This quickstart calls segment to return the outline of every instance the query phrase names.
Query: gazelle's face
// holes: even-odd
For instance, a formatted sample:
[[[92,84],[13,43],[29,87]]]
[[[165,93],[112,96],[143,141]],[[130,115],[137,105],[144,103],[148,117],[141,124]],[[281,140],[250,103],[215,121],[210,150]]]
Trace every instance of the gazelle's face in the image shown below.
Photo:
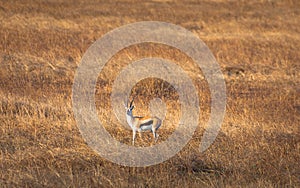
[[[128,108],[126,106],[126,111],[127,115],[132,115],[132,113],[134,106],[132,106]]]

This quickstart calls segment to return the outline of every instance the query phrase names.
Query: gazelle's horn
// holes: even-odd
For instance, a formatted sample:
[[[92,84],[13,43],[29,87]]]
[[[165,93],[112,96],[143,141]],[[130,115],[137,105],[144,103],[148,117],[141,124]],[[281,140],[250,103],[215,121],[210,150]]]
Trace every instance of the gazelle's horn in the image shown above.
[[[130,107],[132,107],[132,105],[136,96],[137,95],[135,95],[130,103]]]

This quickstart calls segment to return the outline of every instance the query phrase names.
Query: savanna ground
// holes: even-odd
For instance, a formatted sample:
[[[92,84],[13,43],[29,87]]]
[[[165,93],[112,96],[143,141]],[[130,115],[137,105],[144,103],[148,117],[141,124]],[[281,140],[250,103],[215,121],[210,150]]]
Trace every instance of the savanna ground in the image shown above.
[[[182,1],[156,0],[144,2],[136,1],[64,1],[60,0],[42,1],[26,0],[22,1],[8,0],[0,0],[0,162],[0,187],[183,187],[246,187],[300,187],[300,137],[299,124],[300,102],[299,98],[300,38],[300,1],[293,0],[230,1],[221,0],[207,1]],[[188,144],[177,155],[158,165],[140,168],[123,167],[103,159],[84,142],[74,119],[72,108],[72,87],[74,75],[84,53],[93,42],[109,31],[122,25],[140,21],[153,21],[153,20],[169,22],[185,27],[203,40],[213,53],[220,65],[225,78],[227,90],[227,110],[221,130],[216,140],[210,148],[203,153],[199,153],[199,145],[210,113],[210,93],[203,74],[185,54],[171,47],[154,44],[143,44],[132,46],[121,51],[112,58],[99,76],[95,97],[99,116],[112,136],[124,143],[131,145],[131,131],[121,126],[111,112],[109,98],[113,81],[120,70],[132,61],[145,57],[160,57],[172,60],[182,67],[192,79],[199,93],[201,114],[199,126]],[[178,118],[178,97],[173,87],[156,79],[147,79],[138,83],[132,93],[137,94],[136,105],[136,114],[147,115],[147,102],[154,97],[161,97],[166,104],[168,111],[165,121],[159,131],[161,143],[171,134]],[[143,147],[151,144],[151,133],[145,133],[142,141],[138,136],[136,144]]]

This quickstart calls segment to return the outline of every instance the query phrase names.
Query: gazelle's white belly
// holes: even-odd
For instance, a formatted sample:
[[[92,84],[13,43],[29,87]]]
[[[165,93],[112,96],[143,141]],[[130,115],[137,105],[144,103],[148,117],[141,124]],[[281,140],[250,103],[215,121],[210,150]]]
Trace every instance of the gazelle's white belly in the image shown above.
[[[145,125],[140,127],[139,130],[140,131],[152,130],[152,124],[148,125]]]

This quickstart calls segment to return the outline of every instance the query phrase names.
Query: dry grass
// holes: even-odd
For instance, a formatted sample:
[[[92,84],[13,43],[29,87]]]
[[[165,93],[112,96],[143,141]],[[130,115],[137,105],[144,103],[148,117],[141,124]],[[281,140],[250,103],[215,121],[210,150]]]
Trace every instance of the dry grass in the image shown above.
[[[0,6],[0,161],[0,187],[7,187],[150,187],[246,187],[300,187],[300,135],[299,124],[300,102],[299,98],[300,42],[300,2],[295,0],[277,1],[228,1],[224,0],[206,1],[152,1],[142,2],[130,0],[120,1],[67,2],[60,0],[46,2],[29,0],[21,1],[1,1]],[[96,96],[99,117],[107,122],[108,131],[117,139],[130,145],[131,132],[119,126],[115,119],[111,114],[108,101],[112,84],[117,72],[127,64],[142,57],[157,56],[173,60],[184,68],[189,74],[199,92],[202,110],[199,127],[194,134],[193,138],[183,150],[171,159],[159,165],[142,168],[123,167],[112,163],[100,157],[87,146],[81,136],[74,120],[71,101],[71,92],[74,74],[83,54],[94,41],[112,29],[125,24],[146,20],[156,20],[174,23],[189,29],[201,38],[209,47],[220,64],[226,79],[227,95],[227,110],[222,129],[213,145],[204,153],[199,153],[198,148],[209,114],[210,94],[202,74],[189,58],[175,49],[161,45],[149,44],[142,44],[125,49],[115,55],[105,68],[105,73],[99,75]],[[158,80],[145,80],[136,86],[133,92],[140,92],[136,104],[141,114],[148,114],[143,101],[157,95],[164,98],[169,110],[166,121],[173,125],[172,119],[178,115],[177,95],[169,85]],[[160,128],[161,142],[171,134],[175,127],[167,127]],[[150,135],[146,135],[146,142],[136,141],[141,146],[150,145]],[[108,127],[112,123],[116,128]]]

